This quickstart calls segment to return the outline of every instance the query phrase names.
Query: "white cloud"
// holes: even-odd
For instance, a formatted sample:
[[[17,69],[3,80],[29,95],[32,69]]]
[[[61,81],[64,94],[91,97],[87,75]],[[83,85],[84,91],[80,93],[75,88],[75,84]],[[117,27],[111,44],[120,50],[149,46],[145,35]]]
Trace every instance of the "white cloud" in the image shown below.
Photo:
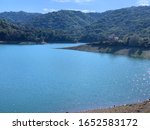
[[[52,0],[54,1],[63,3],[68,2],[83,3],[88,2],[94,1],[92,0]]]
[[[76,11],[80,11],[84,13],[97,12],[95,10],[91,10],[81,9],[66,9],[69,10]]]
[[[88,13],[93,12],[93,13],[97,11],[94,10],[78,10],[85,13]]]
[[[139,6],[149,6],[150,4],[150,0],[138,0],[137,3]]]
[[[66,9],[66,10],[79,11],[80,11],[84,13],[97,12],[95,10],[91,10],[81,9]],[[55,9],[51,9],[45,8],[42,10],[46,13],[51,12],[56,12],[60,10]]]
[[[57,10],[56,9],[52,9],[44,8],[43,11],[47,13],[48,12],[56,12]]]

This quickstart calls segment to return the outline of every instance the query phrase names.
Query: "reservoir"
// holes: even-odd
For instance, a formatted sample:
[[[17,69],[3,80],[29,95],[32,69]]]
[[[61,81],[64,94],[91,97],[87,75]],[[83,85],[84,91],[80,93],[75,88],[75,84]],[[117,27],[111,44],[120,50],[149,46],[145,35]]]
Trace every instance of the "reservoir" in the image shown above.
[[[126,57],[127,56],[116,56],[109,54],[105,54],[86,52],[76,51],[72,50],[56,49],[58,48],[74,46],[74,44],[48,44],[46,45],[0,45],[0,112],[69,112],[79,112],[81,111],[114,106],[140,102],[146,100],[150,98],[150,60]]]

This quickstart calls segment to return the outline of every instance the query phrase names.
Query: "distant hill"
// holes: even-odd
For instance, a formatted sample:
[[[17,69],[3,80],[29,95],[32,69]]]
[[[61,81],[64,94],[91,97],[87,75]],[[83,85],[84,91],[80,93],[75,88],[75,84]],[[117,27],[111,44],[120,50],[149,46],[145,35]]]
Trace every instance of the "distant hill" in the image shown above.
[[[86,27],[87,34],[88,33],[96,32],[98,34],[103,34],[108,35],[115,34],[120,37],[125,36],[123,35],[139,34],[144,36],[145,35],[150,32],[150,7],[148,6],[144,6],[146,7],[135,7],[127,8],[111,11],[109,11],[102,13],[101,14],[98,21],[92,24],[91,25]]]
[[[101,13],[84,13],[79,11],[61,10],[61,11],[44,14],[35,13],[17,12],[8,12],[0,13],[0,19],[5,19],[7,23],[12,23],[18,26],[18,25],[23,26],[24,29],[35,30],[42,34],[42,39],[47,39],[47,41],[52,40],[46,37],[51,33],[52,32],[53,32],[54,36],[61,37],[65,37],[65,40],[68,39],[74,42],[78,41],[83,42],[96,42],[100,44],[118,45],[139,46],[145,46],[145,47],[149,46],[150,42],[150,7],[148,6],[143,6],[141,7],[133,7],[120,9],[116,10],[108,11]]]
[[[34,17],[33,20],[30,25],[36,27],[45,28],[43,29],[48,28],[52,29],[57,30],[61,29],[68,30],[80,29],[93,23],[97,21],[97,18],[89,14],[80,12],[81,11],[73,11],[61,10],[61,11],[49,13],[41,15],[37,17]]]
[[[114,44],[112,45],[121,44],[121,45],[124,44],[130,46],[142,46],[144,45],[145,47],[150,46],[150,6],[142,6],[140,7],[135,7],[120,9],[112,11],[107,11],[103,13],[101,13],[97,22],[93,23],[90,25],[85,27],[86,32],[85,32],[83,37],[82,38],[83,41],[87,40],[88,41],[100,41],[101,44],[110,44],[108,45]]]
[[[98,18],[99,14],[97,13],[83,13],[79,11],[63,10],[61,10],[61,11],[44,14],[34,13],[27,13],[22,11],[18,12],[8,12],[0,13],[0,19],[4,19],[10,22],[23,24],[32,27],[47,29],[51,29],[58,30],[62,29],[67,30],[80,29],[91,24],[92,23],[96,22]]]
[[[0,13],[0,19],[5,19],[7,21],[14,23],[26,24],[31,22],[35,17],[43,15],[39,13],[29,13],[21,11],[19,12],[6,12]]]

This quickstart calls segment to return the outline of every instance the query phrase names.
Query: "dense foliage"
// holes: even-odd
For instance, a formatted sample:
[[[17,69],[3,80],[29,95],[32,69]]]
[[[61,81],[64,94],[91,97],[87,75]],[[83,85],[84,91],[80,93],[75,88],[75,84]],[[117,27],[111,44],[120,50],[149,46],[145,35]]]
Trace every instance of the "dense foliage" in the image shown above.
[[[0,41],[18,41],[22,42],[26,41],[39,42],[73,42],[71,37],[70,37],[66,35],[61,31],[58,31],[46,30],[31,28],[26,26],[11,24],[13,23],[9,23],[4,20],[0,20]]]
[[[109,11],[102,13],[101,14],[100,18],[97,22],[86,27],[86,37],[93,36],[94,39],[101,42],[98,43],[104,44],[117,45],[136,46],[150,47],[150,7],[148,6],[144,6],[146,7],[134,7],[121,9],[113,11]]]
[[[112,11],[108,11],[103,13],[83,13],[79,11],[69,11],[61,10],[61,11],[44,14],[33,13],[19,12],[8,12],[0,13],[0,41],[30,41],[43,42],[41,41],[50,42],[95,42],[102,45],[119,46],[131,46],[150,47],[150,9],[149,5],[144,7],[134,7],[121,9]]]

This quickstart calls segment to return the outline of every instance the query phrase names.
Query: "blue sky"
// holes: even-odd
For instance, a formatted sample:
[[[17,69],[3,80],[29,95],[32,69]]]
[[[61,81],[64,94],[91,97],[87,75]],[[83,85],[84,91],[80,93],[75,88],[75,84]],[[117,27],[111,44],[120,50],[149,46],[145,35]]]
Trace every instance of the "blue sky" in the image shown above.
[[[46,13],[48,12],[55,11],[63,9],[68,10],[79,10],[85,12],[103,12],[107,10],[112,10],[127,7],[142,5],[149,5],[150,1],[150,0],[0,0],[0,12],[9,11],[18,11],[35,12]]]

